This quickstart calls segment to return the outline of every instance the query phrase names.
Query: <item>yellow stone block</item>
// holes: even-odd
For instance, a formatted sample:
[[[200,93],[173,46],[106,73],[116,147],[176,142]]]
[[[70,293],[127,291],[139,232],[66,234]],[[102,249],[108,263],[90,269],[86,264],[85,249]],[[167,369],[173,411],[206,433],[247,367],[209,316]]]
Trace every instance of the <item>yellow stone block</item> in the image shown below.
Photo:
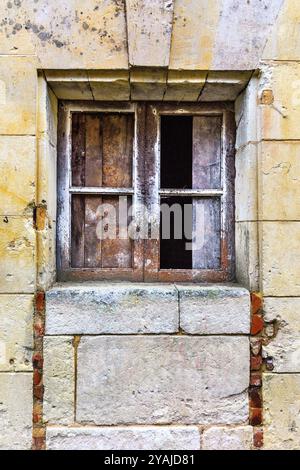
[[[32,332],[32,328],[34,304],[34,296],[29,294],[21,295],[0,294],[0,371],[23,371],[32,370],[32,365],[31,354],[33,345]]]
[[[114,101],[118,100],[123,101],[129,100],[130,96],[129,71],[127,70],[116,70],[110,71],[104,70],[100,71],[94,70],[92,71],[88,71],[88,75],[89,81],[93,96],[94,100]]]
[[[1,169],[0,176],[0,215],[20,215],[28,211],[32,213],[33,205],[35,201],[36,183],[36,162],[35,137],[27,136],[0,136],[0,165]]]
[[[37,119],[37,125],[38,137],[47,135],[53,145],[56,146],[57,142],[58,111],[58,102],[57,98],[54,93],[48,85],[44,75],[38,75],[38,96]]]
[[[35,233],[31,218],[12,216],[0,216],[0,293],[32,293],[35,289],[35,278],[36,274],[35,259]]]
[[[179,71],[169,70],[167,78],[167,88],[164,97],[164,101],[174,101],[179,102],[186,101],[190,101],[194,102],[198,100],[200,94],[205,84],[207,72],[201,71]]]
[[[37,85],[36,60],[29,57],[1,56],[0,62],[0,134],[15,135],[24,135],[29,134],[34,135],[36,131],[36,105]]]
[[[132,70],[130,74],[131,98],[133,100],[154,100],[162,101],[166,90],[167,70],[159,69],[138,68]]]
[[[260,222],[260,243],[261,265],[261,275],[262,289],[265,296],[300,296],[300,222]]]
[[[239,283],[251,291],[259,291],[259,277],[258,279],[259,270],[258,235],[258,222],[249,222],[245,221],[243,222],[237,222],[235,226],[235,235],[236,257],[236,278]]]
[[[46,208],[51,221],[56,221],[57,192],[56,188],[57,180],[57,150],[50,140],[47,133],[39,139],[38,146],[38,182],[39,180],[38,189],[38,204],[42,204]]]
[[[300,120],[300,63],[290,63],[278,64],[273,64],[265,70],[262,77],[261,96],[265,90],[273,90],[274,101],[269,104],[261,104],[260,108],[261,110],[261,137],[264,139],[284,140],[295,139],[300,139],[300,128],[299,124]]]
[[[235,164],[236,168],[235,191],[236,220],[241,221],[253,221],[257,220],[257,196],[258,198],[257,189],[257,144],[248,144],[245,146],[240,148],[236,153]]]
[[[300,17],[299,0],[284,0],[282,3],[282,8],[272,32],[266,45],[263,55],[263,59],[292,60],[299,60],[300,54]]]
[[[300,220],[300,142],[263,142],[261,145],[261,150],[259,170],[260,192],[259,216],[261,220]]]
[[[264,374],[263,387],[264,413],[264,448],[271,450],[300,450],[300,375],[296,374]]]

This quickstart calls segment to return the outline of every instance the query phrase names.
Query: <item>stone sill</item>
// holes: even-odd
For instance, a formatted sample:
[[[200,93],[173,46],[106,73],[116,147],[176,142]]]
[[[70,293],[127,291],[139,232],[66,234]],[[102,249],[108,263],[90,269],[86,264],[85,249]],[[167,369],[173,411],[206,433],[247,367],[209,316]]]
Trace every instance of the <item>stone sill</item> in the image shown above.
[[[115,334],[172,334],[183,333],[191,335],[246,335],[250,333],[250,295],[248,290],[235,284],[160,284],[113,282],[90,282],[88,283],[63,283],[57,284],[46,293],[46,335],[92,335]]]

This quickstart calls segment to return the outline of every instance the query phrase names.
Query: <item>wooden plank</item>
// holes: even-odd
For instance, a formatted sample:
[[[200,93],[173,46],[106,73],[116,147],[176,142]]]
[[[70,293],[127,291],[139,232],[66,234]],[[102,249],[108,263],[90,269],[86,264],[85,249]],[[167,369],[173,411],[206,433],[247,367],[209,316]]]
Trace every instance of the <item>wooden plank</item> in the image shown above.
[[[193,233],[195,237],[192,244],[192,265],[193,269],[219,269],[221,265],[221,226],[220,203],[220,199],[193,199]]]
[[[119,197],[107,197],[103,198],[103,204],[109,204],[115,210],[117,226],[116,227],[116,239],[102,239],[102,268],[127,268],[132,267],[132,241],[128,237],[124,239],[119,238],[120,234],[119,225],[120,222],[119,217]],[[128,207],[129,207],[131,198],[128,198]]]
[[[193,121],[193,160],[192,167],[193,177],[193,188],[208,189],[216,189],[221,187],[221,140],[222,118],[221,116],[194,116]]]
[[[103,140],[103,186],[116,187],[132,187],[132,165],[133,147],[134,125],[134,120],[133,115],[127,114],[110,114],[102,116]]]
[[[84,236],[84,267],[88,267],[93,268],[102,266],[102,244],[100,240],[97,235],[97,227],[99,220],[99,215],[98,208],[102,202],[102,198],[95,196],[85,196],[85,213]]]
[[[84,113],[73,113],[72,118],[72,154],[71,158],[72,178],[72,186],[85,186],[85,125],[86,117]]]
[[[85,203],[84,196],[74,195],[71,202],[71,266],[75,268],[80,267],[84,267],[84,239],[85,209]]]
[[[100,118],[99,114],[87,114],[85,123],[86,127],[86,146],[85,151],[86,155],[85,162],[85,186],[102,187],[102,139],[100,122]]]

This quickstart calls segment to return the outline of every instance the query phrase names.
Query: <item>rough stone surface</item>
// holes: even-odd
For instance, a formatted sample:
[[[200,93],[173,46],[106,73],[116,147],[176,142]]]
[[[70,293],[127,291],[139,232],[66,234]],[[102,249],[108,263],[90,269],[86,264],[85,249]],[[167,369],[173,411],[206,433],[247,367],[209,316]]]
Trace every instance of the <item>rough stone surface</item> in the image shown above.
[[[35,138],[30,136],[0,136],[0,165],[1,169],[0,178],[0,214],[13,215],[21,215],[25,212],[32,213],[32,208],[35,201],[35,174],[36,160],[35,147],[36,145]]]
[[[239,95],[235,102],[236,123],[237,127],[236,140],[236,148],[238,149],[251,142],[256,142],[258,139],[258,130],[257,126],[258,112],[257,102],[258,96],[258,78],[255,74],[249,82],[243,93]]]
[[[31,360],[33,343],[32,338],[33,306],[33,295],[16,295],[4,294],[0,296],[0,371],[27,371],[32,369],[32,364]]]
[[[257,187],[257,181],[258,177],[257,172],[257,156],[258,150],[256,144],[247,144],[247,145],[236,151],[235,163],[236,167],[235,192],[236,220],[239,221],[253,221],[257,219],[257,209],[258,211],[257,202],[258,198]]]
[[[47,427],[47,449],[50,450],[167,450],[200,450],[200,434],[197,426],[146,426],[144,427],[134,426],[128,427],[83,427],[73,428]]]
[[[264,414],[264,448],[274,450],[300,450],[300,375],[290,374],[265,374],[263,382]]]
[[[247,334],[250,330],[250,298],[249,293],[246,289],[237,287],[224,287],[184,286],[176,285],[179,291],[180,307],[180,326],[186,333],[193,334]]]
[[[30,450],[32,441],[32,373],[0,373],[0,450]]]
[[[235,226],[236,259],[236,277],[238,282],[242,285],[246,287],[251,291],[255,291],[259,290],[259,273],[258,250],[258,226],[257,222],[238,222]]]
[[[253,428],[250,426],[240,426],[238,427],[213,427],[208,429],[203,432],[202,439],[202,448],[205,450],[251,450],[253,441]]]
[[[34,292],[35,284],[35,236],[32,218],[12,216],[2,216],[0,219],[0,257],[1,261],[0,280],[0,292],[7,293],[30,293]]]
[[[44,384],[45,388],[44,397],[44,418],[46,422],[61,424],[71,424],[74,420],[74,395],[75,379],[74,350],[72,337],[44,337]]]
[[[184,424],[235,423],[245,422],[248,415],[248,401],[246,389],[249,381],[249,343],[247,337],[200,337],[162,336],[113,336],[83,337],[78,348],[77,403],[77,421],[98,424],[155,424],[178,423]]]
[[[267,356],[273,357],[274,372],[285,373],[300,372],[300,298],[264,298],[264,318],[266,322],[277,322],[275,329],[276,335],[264,349]]]
[[[299,156],[300,150],[300,146],[299,142],[263,142],[261,149],[261,165],[259,172],[261,191],[260,196],[261,200],[259,217],[263,220],[300,220],[300,160]],[[275,194],[280,195],[274,200]]]
[[[263,245],[262,270],[262,275],[263,291],[266,296],[300,296],[300,253],[299,249],[300,243],[300,222],[264,222],[262,225],[262,241]]]
[[[199,101],[234,101],[238,96],[241,91],[245,88],[250,77],[251,76],[249,72],[217,72],[209,72],[204,88],[199,98]]]
[[[125,283],[111,284],[96,283],[92,284],[80,284],[67,287],[55,287],[46,293],[46,334],[100,334],[107,333],[112,334],[125,333],[170,333],[178,331],[179,316],[178,309],[178,293],[174,286],[170,285],[129,284]]]

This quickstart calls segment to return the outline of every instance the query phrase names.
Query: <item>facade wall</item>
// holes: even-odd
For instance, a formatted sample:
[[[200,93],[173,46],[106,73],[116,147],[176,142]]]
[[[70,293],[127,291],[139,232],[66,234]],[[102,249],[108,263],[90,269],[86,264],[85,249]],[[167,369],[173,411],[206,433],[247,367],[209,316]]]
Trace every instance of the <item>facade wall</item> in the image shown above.
[[[76,85],[58,78],[64,99],[70,89],[72,97],[85,98],[87,92],[101,100],[102,86],[90,86],[96,70],[114,71],[123,70],[122,80],[116,80],[115,87],[129,98],[127,72],[136,90],[148,88],[147,96],[158,82],[163,96],[166,82],[177,90],[177,70],[202,71],[202,78],[197,76],[197,90],[208,100],[228,95],[234,86],[221,71],[250,71],[251,79],[247,88],[236,100],[237,133],[236,230],[237,260],[237,277],[240,285],[263,295],[266,326],[262,335],[264,363],[263,369],[264,448],[300,448],[300,439],[297,422],[299,411],[299,323],[298,316],[300,293],[299,157],[300,43],[299,32],[300,12],[297,0],[270,0],[247,2],[220,0],[215,2],[182,0],[145,2],[148,8],[141,10],[140,3],[133,0],[78,1],[12,0],[0,4],[0,189],[1,193],[0,206],[0,403],[0,448],[31,448],[32,431],[35,447],[44,446],[42,395],[44,306],[41,291],[47,290],[55,280],[56,160],[57,97],[48,85],[50,70],[77,71]],[[228,428],[220,426],[217,431],[205,430],[201,447],[249,446],[249,428],[244,424],[240,433],[239,428],[228,438]],[[182,442],[193,447],[198,431],[192,423],[189,443],[184,430],[162,429],[164,442]],[[131,67],[152,67],[156,70],[151,80],[148,71],[146,81]],[[51,447],[57,447],[61,430],[53,427],[49,436]],[[121,424],[113,438],[126,448],[126,439]],[[147,439],[134,428],[132,432],[143,443]],[[62,437],[70,447],[72,442],[67,435]],[[67,338],[64,347],[71,351],[71,345]],[[96,430],[93,440],[99,443]],[[195,84],[190,74],[187,81]],[[100,437],[107,443],[107,434]]]

